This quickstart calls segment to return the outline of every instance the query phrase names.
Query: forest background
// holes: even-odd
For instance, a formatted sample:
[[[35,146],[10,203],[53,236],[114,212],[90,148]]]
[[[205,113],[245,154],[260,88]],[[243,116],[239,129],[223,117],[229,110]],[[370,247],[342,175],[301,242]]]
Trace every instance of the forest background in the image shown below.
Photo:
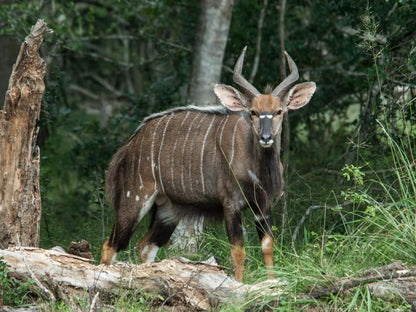
[[[300,111],[292,112],[289,118],[290,139],[285,151],[287,168],[285,204],[276,201],[273,216],[277,255],[306,253],[316,259],[314,263],[321,268],[336,263],[337,255],[346,248],[355,255],[349,258],[349,269],[386,264],[392,259],[415,262],[416,250],[416,187],[414,154],[416,143],[415,83],[416,79],[416,2],[411,0],[356,1],[305,1],[287,1],[284,19],[284,46],[299,67],[300,81],[315,81],[318,89],[310,103]],[[45,37],[41,53],[47,64],[46,91],[43,99],[38,142],[41,152],[42,221],[40,247],[68,246],[71,241],[89,240],[96,260],[112,226],[113,214],[104,194],[104,175],[112,155],[134,131],[145,116],[169,108],[199,102],[190,96],[194,54],[197,50],[200,15],[204,6],[215,5],[218,1],[161,0],[147,1],[2,1],[0,8],[0,97],[4,97],[9,76],[20,44],[38,18],[43,18],[54,33]],[[277,85],[280,80],[279,1],[230,1],[230,26],[222,67],[220,82],[232,85],[232,68],[243,47],[248,46],[244,72],[260,90],[267,84]],[[226,248],[218,255],[218,239],[226,247],[226,236],[223,224],[209,224],[198,257],[218,256],[221,263],[232,263]],[[245,222],[249,251],[261,258],[252,218],[248,211]],[[135,244],[145,231],[145,221],[124,257],[136,258]],[[171,256],[175,251],[163,250],[161,257]],[[282,224],[282,206],[287,212]],[[259,266],[253,261],[253,271]]]

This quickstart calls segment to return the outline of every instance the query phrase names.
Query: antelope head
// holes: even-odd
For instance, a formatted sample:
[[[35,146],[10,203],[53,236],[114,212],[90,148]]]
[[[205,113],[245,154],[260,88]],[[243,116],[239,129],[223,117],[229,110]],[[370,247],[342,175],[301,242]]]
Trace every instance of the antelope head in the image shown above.
[[[275,141],[277,135],[280,135],[282,126],[283,116],[288,110],[296,110],[306,105],[309,101],[316,90],[316,86],[314,82],[307,82],[294,85],[299,77],[297,66],[290,56],[285,52],[286,59],[291,73],[275,88],[270,93],[262,94],[242,76],[242,70],[246,48],[245,46],[235,65],[233,79],[244,91],[243,94],[231,86],[223,85],[216,85],[214,90],[223,105],[232,111],[245,111],[251,118],[253,131],[258,138],[260,145],[264,148],[268,148],[272,146]]]

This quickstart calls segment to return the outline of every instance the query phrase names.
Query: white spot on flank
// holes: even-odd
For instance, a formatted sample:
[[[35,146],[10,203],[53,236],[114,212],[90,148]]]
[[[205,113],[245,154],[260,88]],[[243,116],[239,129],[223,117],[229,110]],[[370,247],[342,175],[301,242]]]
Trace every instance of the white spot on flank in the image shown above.
[[[130,195],[130,191],[127,191],[126,197],[127,196],[129,199]]]
[[[136,202],[137,200],[138,202],[140,198],[137,194],[135,197]]]

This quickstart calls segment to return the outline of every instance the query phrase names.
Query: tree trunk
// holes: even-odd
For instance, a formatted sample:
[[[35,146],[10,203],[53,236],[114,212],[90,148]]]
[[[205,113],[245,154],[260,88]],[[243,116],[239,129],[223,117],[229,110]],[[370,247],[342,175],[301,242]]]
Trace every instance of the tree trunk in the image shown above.
[[[223,59],[226,46],[233,7],[235,0],[201,0],[201,5],[198,29],[197,33],[198,35],[194,48],[193,71],[191,79],[189,94],[189,103],[197,105],[209,105],[215,103],[216,99],[213,91],[214,85],[220,81]]]
[[[41,209],[41,199],[39,187],[40,156],[39,149],[36,145],[36,122],[39,117],[42,97],[45,87],[43,79],[45,74],[46,65],[39,55],[39,49],[43,39],[43,35],[49,31],[44,20],[38,20],[22,45],[11,75],[8,89],[6,93],[4,109],[0,111],[0,229],[0,248],[6,248],[10,246],[38,246],[39,240]]]
[[[280,201],[282,209],[281,216],[281,244],[283,245],[284,236],[285,234],[287,211],[287,202],[288,196],[287,192],[288,178],[289,158],[290,142],[290,136],[289,117],[287,113],[283,117],[283,128],[281,141],[282,147],[283,176],[285,182],[282,196]],[[285,43],[285,25],[284,21],[286,4],[286,0],[280,0],[279,5],[279,34],[280,56],[280,77],[282,82],[286,77],[286,59],[284,54],[285,48],[284,41]]]
[[[200,106],[211,105],[217,101],[213,90],[215,85],[220,81],[223,59],[226,46],[233,7],[235,0],[201,0],[201,5],[197,37],[194,50],[193,69],[189,90],[188,103]],[[181,220],[171,238],[173,248],[179,248],[182,252],[189,253],[193,253],[197,252],[197,248],[201,241],[204,218],[185,218]]]

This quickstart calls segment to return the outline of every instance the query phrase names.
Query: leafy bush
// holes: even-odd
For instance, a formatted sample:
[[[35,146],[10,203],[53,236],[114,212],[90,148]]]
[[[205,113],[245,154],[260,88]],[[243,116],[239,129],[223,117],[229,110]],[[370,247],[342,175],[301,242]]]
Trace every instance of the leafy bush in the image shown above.
[[[31,288],[34,282],[29,280],[28,282],[22,283],[15,279],[8,277],[9,270],[7,268],[7,263],[3,261],[3,257],[0,257],[0,303],[3,303],[5,305],[10,305],[14,306],[21,305],[27,301],[28,295],[32,292]]]

